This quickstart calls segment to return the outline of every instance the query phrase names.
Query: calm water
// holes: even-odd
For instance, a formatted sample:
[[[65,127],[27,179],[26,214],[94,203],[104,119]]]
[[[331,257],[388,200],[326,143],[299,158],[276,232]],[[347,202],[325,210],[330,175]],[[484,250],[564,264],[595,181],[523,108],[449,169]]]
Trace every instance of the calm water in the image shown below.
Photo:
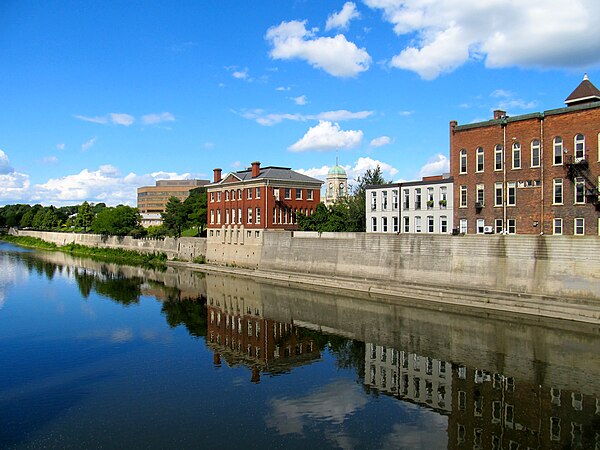
[[[55,253],[31,252],[0,242],[0,448],[419,448],[520,448],[600,448],[600,331],[598,326],[525,318],[512,318],[407,301],[392,303],[296,289],[239,278],[168,269],[162,272],[106,264]]]

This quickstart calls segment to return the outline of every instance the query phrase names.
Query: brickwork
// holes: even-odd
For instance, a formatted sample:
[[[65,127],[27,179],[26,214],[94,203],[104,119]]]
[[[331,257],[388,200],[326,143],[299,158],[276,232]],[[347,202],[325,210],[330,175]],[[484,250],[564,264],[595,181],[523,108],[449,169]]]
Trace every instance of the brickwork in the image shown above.
[[[466,233],[483,232],[481,225],[492,228],[496,232],[514,232],[518,234],[572,234],[599,235],[598,223],[599,215],[597,190],[600,176],[599,148],[600,132],[600,102],[514,117],[502,117],[482,123],[460,126],[455,122],[450,122],[450,170],[454,180],[454,224],[459,227],[466,221]],[[584,160],[576,165],[582,169],[575,172],[575,176],[569,176],[570,163],[576,162],[574,151],[576,135],[584,136]],[[554,140],[558,137],[562,138],[562,162],[554,162]],[[584,183],[585,199],[577,199],[575,194],[576,182]],[[555,182],[562,186],[562,202],[555,201]],[[562,219],[562,229],[554,230],[554,219]],[[496,153],[499,147],[501,159],[497,166]],[[575,232],[576,218],[582,227]],[[479,164],[483,154],[483,167]],[[463,163],[466,156],[466,171]],[[466,188],[466,203],[463,195]],[[483,192],[478,197],[478,190]]]

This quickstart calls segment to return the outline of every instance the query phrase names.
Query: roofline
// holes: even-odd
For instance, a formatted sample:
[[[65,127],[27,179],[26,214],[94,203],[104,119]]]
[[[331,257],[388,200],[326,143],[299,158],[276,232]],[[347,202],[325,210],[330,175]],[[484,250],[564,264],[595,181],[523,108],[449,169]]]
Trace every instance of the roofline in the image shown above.
[[[379,185],[366,185],[364,190],[382,189],[408,186],[431,185],[453,183],[454,180],[452,176],[446,178],[435,180],[421,180],[409,181]]]

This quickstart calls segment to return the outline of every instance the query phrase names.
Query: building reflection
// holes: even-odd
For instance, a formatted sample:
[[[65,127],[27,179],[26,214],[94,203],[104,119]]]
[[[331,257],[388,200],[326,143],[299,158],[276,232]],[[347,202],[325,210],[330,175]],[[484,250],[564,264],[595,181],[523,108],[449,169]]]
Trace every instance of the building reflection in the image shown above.
[[[302,329],[290,323],[277,321],[264,316],[264,310],[260,296],[256,295],[257,284],[238,282],[234,285],[230,284],[227,279],[209,278],[207,306],[207,345],[214,353],[214,365],[221,365],[223,359],[230,366],[242,365],[251,368],[251,382],[259,382],[262,372],[271,375],[289,372],[292,368],[320,360],[321,352],[309,333],[304,333]]]

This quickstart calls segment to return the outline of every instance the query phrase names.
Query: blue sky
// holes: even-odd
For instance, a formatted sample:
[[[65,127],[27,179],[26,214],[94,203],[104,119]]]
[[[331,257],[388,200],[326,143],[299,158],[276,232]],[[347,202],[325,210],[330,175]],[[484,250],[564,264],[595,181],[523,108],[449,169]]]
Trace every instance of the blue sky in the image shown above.
[[[221,167],[224,172],[242,169],[257,159],[264,165],[282,165],[322,179],[337,158],[353,178],[379,163],[387,180],[411,180],[448,170],[449,120],[468,123],[491,118],[493,109],[505,109],[510,116],[560,107],[587,72],[591,81],[600,87],[600,3],[596,0],[455,0],[271,1],[253,2],[231,1],[52,1],[3,0],[0,9],[0,205],[20,202],[65,205],[87,201],[135,205],[136,188],[169,178],[212,178],[212,168]]]

